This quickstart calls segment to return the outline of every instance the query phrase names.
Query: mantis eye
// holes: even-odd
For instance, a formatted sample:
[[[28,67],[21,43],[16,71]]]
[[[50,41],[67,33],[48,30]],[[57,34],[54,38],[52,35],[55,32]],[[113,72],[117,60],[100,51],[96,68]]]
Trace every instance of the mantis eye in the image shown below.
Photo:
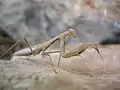
[[[76,38],[78,36],[74,35],[73,38]]]
[[[76,35],[76,33],[71,27],[69,30],[73,38],[74,38],[78,37]]]

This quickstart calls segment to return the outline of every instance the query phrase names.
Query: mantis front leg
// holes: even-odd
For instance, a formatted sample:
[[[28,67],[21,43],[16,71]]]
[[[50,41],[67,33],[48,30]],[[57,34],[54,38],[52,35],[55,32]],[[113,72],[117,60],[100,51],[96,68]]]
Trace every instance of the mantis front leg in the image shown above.
[[[60,59],[61,57],[66,58],[68,58],[74,56],[80,56],[80,54],[84,52],[87,48],[94,48],[98,53],[103,60],[104,60],[104,59],[101,54],[97,46],[97,44],[87,44],[81,45],[76,48],[72,50],[67,53],[65,53],[65,38],[61,38],[60,46],[61,52],[60,50],[60,55],[58,63],[58,68],[60,64]]]

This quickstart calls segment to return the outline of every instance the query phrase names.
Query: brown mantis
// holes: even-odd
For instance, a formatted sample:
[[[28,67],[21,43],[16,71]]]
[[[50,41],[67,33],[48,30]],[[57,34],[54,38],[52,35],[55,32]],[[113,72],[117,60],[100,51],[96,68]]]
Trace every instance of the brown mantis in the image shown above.
[[[97,47],[97,44],[87,44],[81,45],[71,51],[67,53],[65,53],[65,38],[70,35],[70,36],[75,37],[76,37],[76,32],[72,29],[70,29],[70,30],[63,33],[58,36],[57,35],[57,39],[56,37],[51,40],[50,42],[43,44],[43,47],[40,47],[39,49],[35,49],[40,51],[37,53],[41,53],[39,52],[42,51],[42,55],[46,55],[47,54],[48,55],[50,53],[57,53],[55,51],[51,52],[45,52],[47,48],[51,45],[57,40],[59,39],[60,41],[60,51],[56,51],[59,52],[60,52],[59,60],[58,64],[58,68],[60,63],[60,58],[63,57],[64,58],[68,58],[74,56],[78,56],[88,48],[94,48],[98,53],[101,57],[103,60],[103,58],[99,51]],[[51,59],[51,58],[49,55],[50,59]]]
[[[75,49],[74,49],[71,51],[67,53],[65,53],[65,38],[69,36],[76,38],[74,37],[76,37],[76,33],[73,29],[69,29],[69,30],[64,32],[50,40],[41,44],[33,46],[29,46],[29,48],[24,49],[17,52],[12,55],[22,56],[33,55],[31,54],[35,55],[39,54],[41,51],[42,55],[48,55],[50,58],[51,62],[52,62],[51,58],[49,54],[51,53],[55,53],[60,52],[59,60],[58,64],[58,68],[60,63],[60,59],[61,57],[65,58],[68,58],[74,56],[78,56],[88,48],[92,48],[96,49],[98,53],[99,53],[102,58],[103,60],[103,58],[99,51],[97,47],[97,45],[93,44],[85,44],[81,46],[81,45],[79,46]],[[60,41],[60,50],[58,51],[49,52],[45,52],[52,44],[56,42],[56,41]],[[57,73],[55,69],[53,68],[53,69],[55,72],[56,73]],[[26,39],[24,40],[28,43]],[[52,66],[53,67],[53,63]]]

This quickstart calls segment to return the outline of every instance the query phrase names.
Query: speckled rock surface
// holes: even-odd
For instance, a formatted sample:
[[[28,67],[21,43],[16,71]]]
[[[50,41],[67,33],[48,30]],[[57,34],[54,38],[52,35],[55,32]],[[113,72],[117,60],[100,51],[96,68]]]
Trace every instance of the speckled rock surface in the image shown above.
[[[79,37],[77,41],[88,43],[89,42],[93,43],[97,43],[107,38],[112,37],[112,31],[118,31],[118,27],[117,29],[114,25],[114,20],[112,21],[107,20],[107,17],[105,13],[104,15],[104,8],[106,11],[106,5],[104,5],[105,2],[109,2],[106,0],[103,4],[103,0],[93,0],[95,4],[95,6],[99,9],[92,9],[87,5],[86,4],[86,0],[60,0],[62,1],[54,0],[0,0],[0,28],[1,28],[9,34],[13,39],[18,40],[22,40],[23,42],[23,37],[26,36],[31,44],[37,44],[45,41],[53,37],[66,30],[70,27],[74,28],[77,32]]]
[[[104,61],[94,49],[88,49],[83,53],[80,55],[83,57],[77,56],[69,58],[63,58],[61,59],[60,68],[57,68],[58,59],[59,53],[53,54],[51,54],[52,61],[55,69],[58,73],[56,74],[53,70],[51,63],[48,56],[42,56],[39,54],[35,56],[13,56],[13,58],[9,61],[4,61],[0,60],[0,90],[107,90],[105,89],[112,90],[119,90],[120,88],[120,46],[118,45],[115,46],[111,45],[112,46],[99,47],[100,52],[103,57],[104,57]]]

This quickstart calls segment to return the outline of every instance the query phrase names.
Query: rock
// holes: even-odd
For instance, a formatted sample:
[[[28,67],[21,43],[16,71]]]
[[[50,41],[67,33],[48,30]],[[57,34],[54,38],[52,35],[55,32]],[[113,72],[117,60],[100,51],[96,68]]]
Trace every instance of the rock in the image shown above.
[[[113,26],[114,21],[109,21],[107,20],[107,16],[104,16],[104,10],[106,10],[106,5],[103,4],[102,0],[93,0],[93,1],[98,9],[91,9],[86,3],[87,0],[65,0],[63,1],[53,0],[8,0],[0,0],[0,27],[4,28],[4,32],[5,31],[16,41],[20,40],[23,41],[23,37],[26,36],[31,44],[35,45],[36,44],[41,43],[49,39],[54,37],[62,32],[63,32],[69,28],[70,27],[75,28],[75,29],[77,32],[79,39],[75,41],[78,41],[86,43],[90,42],[93,43],[99,43],[100,41],[112,36],[112,30],[113,32],[116,28],[117,27],[111,28],[111,22]]]
[[[26,43],[22,42],[20,42],[8,52],[6,53],[6,51],[8,51],[14,44],[18,42],[19,41],[16,41],[10,36],[1,28],[0,29],[0,58],[5,59],[10,59],[11,55],[16,51],[21,49],[27,46]],[[5,52],[6,54],[4,54]]]
[[[81,58],[80,56],[76,56],[69,58],[61,58],[60,68],[57,67],[59,53],[57,53],[51,54],[52,61],[55,69],[58,73],[56,74],[53,70],[52,65],[51,67],[51,62],[48,56],[41,56],[41,54],[39,54],[35,56],[31,55],[32,56],[13,56],[11,60],[12,61],[4,61],[0,60],[0,89],[3,90],[107,90],[105,89],[112,90],[119,90],[120,88],[120,79],[119,81],[120,75],[120,50],[120,45],[108,45],[104,47],[99,47],[100,52],[104,59],[105,60],[101,59],[101,58],[95,50],[91,48],[87,49],[84,53],[81,54]]]

